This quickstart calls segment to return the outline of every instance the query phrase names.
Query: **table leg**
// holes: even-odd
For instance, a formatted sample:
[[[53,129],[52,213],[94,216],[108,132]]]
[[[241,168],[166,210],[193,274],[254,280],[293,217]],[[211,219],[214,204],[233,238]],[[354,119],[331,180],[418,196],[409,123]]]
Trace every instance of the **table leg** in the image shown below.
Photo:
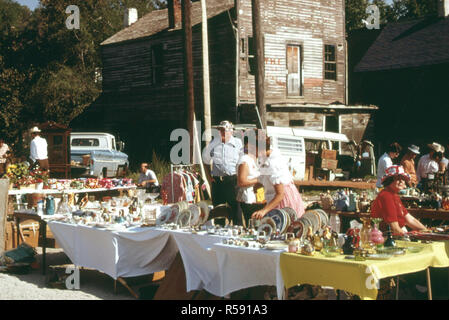
[[[41,227],[43,230],[42,235],[43,235],[42,254],[42,272],[44,276],[46,273],[46,253],[47,235],[47,225],[45,221],[42,221],[41,223]]]
[[[123,278],[119,277],[117,280],[137,299],[139,299],[139,295],[131,288]]]
[[[16,228],[17,236],[16,249],[19,245],[20,241],[20,218],[18,217],[16,217]]]
[[[397,276],[396,279],[396,289],[395,300],[399,300],[399,276]]]
[[[432,300],[432,290],[431,285],[430,270],[428,267],[426,270],[427,282],[428,296],[428,300]]]

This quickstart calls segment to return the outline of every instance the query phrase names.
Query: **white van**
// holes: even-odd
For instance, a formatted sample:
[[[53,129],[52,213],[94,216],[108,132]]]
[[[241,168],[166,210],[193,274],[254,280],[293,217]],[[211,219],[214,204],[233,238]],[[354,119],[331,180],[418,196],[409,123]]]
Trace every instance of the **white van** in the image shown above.
[[[305,176],[306,162],[306,152],[317,153],[320,148],[320,145],[324,144],[327,149],[332,150],[335,144],[340,145],[340,143],[348,143],[349,141],[346,135],[338,133],[283,127],[267,126],[267,135],[272,137],[273,146],[278,149],[288,162],[289,168],[295,180],[304,180]],[[235,135],[239,136],[239,132],[248,130],[249,129],[256,129],[255,125],[238,124],[234,126]]]

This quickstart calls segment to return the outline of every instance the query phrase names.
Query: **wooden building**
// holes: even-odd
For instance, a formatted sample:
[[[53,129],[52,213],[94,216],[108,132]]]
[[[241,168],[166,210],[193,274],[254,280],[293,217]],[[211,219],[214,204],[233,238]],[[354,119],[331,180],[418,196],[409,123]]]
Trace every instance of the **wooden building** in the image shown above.
[[[377,108],[373,106],[347,106],[347,84],[345,20],[344,0],[261,0],[262,29],[264,36],[265,74],[265,94],[267,106],[267,120],[269,125],[297,127],[346,133],[350,139],[358,141],[372,133],[372,115]],[[162,151],[168,150],[170,133],[173,129],[186,126],[187,117],[184,105],[184,85],[183,52],[180,0],[168,0],[168,9],[151,12],[103,42],[102,47],[103,68],[102,72],[103,92],[100,98],[82,115],[71,124],[76,129],[97,129],[120,132],[120,138],[127,142],[127,152],[141,159],[148,159],[152,148]],[[256,123],[254,70],[255,64],[252,33],[251,0],[207,0],[209,45],[212,124],[225,119],[238,123]],[[202,86],[201,7],[199,0],[192,3],[192,21],[196,114],[198,119],[202,118],[203,103]]]
[[[354,85],[350,89],[358,94],[352,96],[354,100],[363,103],[372,103],[379,106],[379,110],[376,114],[376,136],[379,142],[385,145],[393,140],[398,140],[404,146],[411,143],[423,146],[433,141],[437,141],[444,144],[448,143],[447,123],[449,118],[449,101],[446,96],[449,91],[449,7],[438,16],[432,16],[421,19],[387,24],[356,66],[353,78]],[[447,0],[443,3],[449,4]]]

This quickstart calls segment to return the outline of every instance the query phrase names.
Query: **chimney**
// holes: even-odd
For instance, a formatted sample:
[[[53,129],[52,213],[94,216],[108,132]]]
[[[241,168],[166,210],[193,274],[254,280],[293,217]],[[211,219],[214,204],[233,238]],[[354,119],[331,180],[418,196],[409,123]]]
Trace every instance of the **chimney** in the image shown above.
[[[181,26],[182,20],[181,5],[180,0],[167,0],[168,9],[169,25],[169,29],[173,29],[177,27]]]
[[[438,0],[438,16],[444,18],[448,17],[449,15],[449,0]]]
[[[124,26],[125,28],[128,27],[134,23],[138,20],[138,13],[136,8],[127,8],[126,10],[125,8],[124,22]]]

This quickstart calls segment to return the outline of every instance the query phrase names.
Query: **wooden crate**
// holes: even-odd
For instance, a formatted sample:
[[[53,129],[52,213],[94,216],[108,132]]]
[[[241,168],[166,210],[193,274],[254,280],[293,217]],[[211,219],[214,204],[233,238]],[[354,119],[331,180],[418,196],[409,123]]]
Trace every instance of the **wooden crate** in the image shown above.
[[[335,150],[329,150],[324,149],[321,153],[321,158],[323,159],[336,160],[337,158],[337,151]]]
[[[337,168],[338,162],[337,160],[326,159],[322,159],[321,164],[321,168],[324,169],[334,170],[334,172]]]

